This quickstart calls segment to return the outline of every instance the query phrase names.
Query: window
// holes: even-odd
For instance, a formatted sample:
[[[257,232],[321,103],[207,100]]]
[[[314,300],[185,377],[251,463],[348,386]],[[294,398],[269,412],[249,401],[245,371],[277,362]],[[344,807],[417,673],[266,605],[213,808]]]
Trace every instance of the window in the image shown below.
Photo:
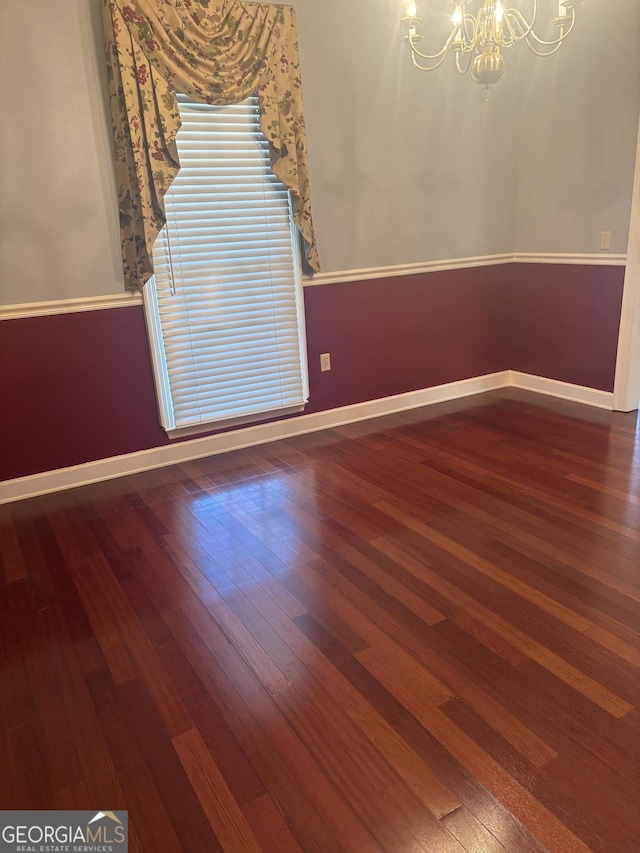
[[[170,435],[201,432],[209,425],[222,426],[249,422],[301,410],[308,397],[302,290],[297,238],[293,229],[289,192],[270,170],[268,143],[260,131],[257,97],[227,107],[200,104],[178,95],[182,124],[177,141],[181,169],[165,199],[167,222],[154,247],[155,277],[144,287],[145,309],[153,357],[161,423]]]

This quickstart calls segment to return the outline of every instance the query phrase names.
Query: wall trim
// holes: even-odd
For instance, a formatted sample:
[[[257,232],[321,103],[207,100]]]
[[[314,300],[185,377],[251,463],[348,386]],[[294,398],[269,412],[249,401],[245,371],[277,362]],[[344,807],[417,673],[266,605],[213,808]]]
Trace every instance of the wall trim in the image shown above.
[[[304,277],[303,282],[305,287],[329,284],[355,282],[382,278],[397,277],[441,271],[507,264],[512,262],[514,256],[507,254],[498,254],[455,259],[446,259],[416,263],[386,266],[320,273]]]
[[[627,254],[614,254],[602,251],[598,253],[582,254],[526,253],[516,253],[511,260],[515,263],[540,264],[580,265],[601,266],[625,266],[627,261]]]
[[[391,277],[395,277],[441,271],[517,263],[625,266],[627,255],[604,253],[593,254],[525,253],[488,255],[454,259],[447,259],[411,264],[387,266],[315,274],[304,278],[304,287]]]
[[[245,428],[69,467],[5,481],[0,484],[0,504],[21,500],[197,459],[373,418],[509,387],[515,387],[600,408],[612,409],[613,394],[514,371],[504,371],[307,415]]]
[[[19,304],[0,306],[0,320],[20,319],[24,318],[81,312],[95,310],[101,310],[142,304],[142,294],[124,292],[123,293],[89,297],[74,298]]]
[[[76,487],[201,458],[386,415],[436,403],[449,401],[504,387],[508,382],[508,371],[496,373],[320,412],[190,440],[56,470],[0,482],[0,504]]]
[[[627,256],[622,254],[568,254],[532,253],[528,254],[500,254],[387,266],[322,273],[302,278],[304,287],[353,282],[461,269],[516,263],[600,265],[609,266],[626,266]],[[113,294],[0,306],[0,321],[123,307],[142,304],[142,294],[125,292]]]
[[[509,386],[591,406],[608,410],[613,410],[613,402],[614,396],[612,392],[608,392],[551,379],[510,370],[509,375]]]

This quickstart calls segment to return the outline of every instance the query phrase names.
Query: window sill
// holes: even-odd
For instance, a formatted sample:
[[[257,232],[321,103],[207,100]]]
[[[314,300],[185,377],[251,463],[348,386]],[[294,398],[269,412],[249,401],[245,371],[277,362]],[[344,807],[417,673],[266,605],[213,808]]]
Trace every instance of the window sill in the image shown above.
[[[175,440],[196,435],[202,435],[225,430],[235,427],[239,427],[279,418],[304,411],[306,403],[280,409],[257,413],[253,415],[207,422],[165,430],[166,434],[171,440]]]

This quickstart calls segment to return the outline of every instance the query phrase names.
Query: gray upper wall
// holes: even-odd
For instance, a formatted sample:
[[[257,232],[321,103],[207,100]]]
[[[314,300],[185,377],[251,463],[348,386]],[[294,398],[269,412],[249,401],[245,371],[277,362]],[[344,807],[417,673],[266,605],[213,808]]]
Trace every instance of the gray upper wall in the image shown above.
[[[404,4],[398,0],[295,0],[298,18],[314,212],[323,270],[344,270],[509,252],[514,244],[515,184],[517,173],[517,125],[513,120],[517,89],[513,76],[505,78],[490,105],[481,102],[479,86],[446,66],[433,74],[420,72],[412,66],[399,18]]]
[[[625,253],[627,248],[640,104],[640,3],[636,0],[586,0],[580,8],[576,28],[556,56],[546,59],[530,56],[527,48],[521,68],[520,151],[517,186],[517,226],[515,247],[518,252],[562,252],[599,253],[600,231],[612,231],[611,253]]]
[[[625,252],[640,100],[639,61],[640,4],[635,0],[615,0],[616,16],[608,16],[604,0],[585,0],[576,31],[557,56],[547,60],[527,59],[522,45],[508,55],[508,70],[490,105],[482,104],[479,86],[455,74],[449,63],[431,76],[412,68],[399,24],[400,0],[297,0],[314,212],[323,268],[326,272],[518,251],[595,252],[600,230],[613,231],[612,251]],[[0,7],[0,73],[5,81],[0,141],[0,301],[7,304],[118,293],[123,290],[99,0],[29,0],[26,16],[23,0],[2,0]],[[431,0],[441,7],[449,0]]]
[[[3,112],[0,129],[0,302],[11,304],[123,292],[124,287],[119,245],[117,202],[110,125],[107,120],[106,79],[103,38],[100,27],[100,0],[7,0],[0,0],[0,77],[3,81]]]

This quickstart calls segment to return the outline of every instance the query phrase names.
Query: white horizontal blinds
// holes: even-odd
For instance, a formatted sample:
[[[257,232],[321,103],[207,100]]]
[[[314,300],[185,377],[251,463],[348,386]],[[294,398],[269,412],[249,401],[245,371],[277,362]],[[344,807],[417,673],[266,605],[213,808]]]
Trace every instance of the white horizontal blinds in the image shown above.
[[[173,416],[168,425],[178,428],[224,420],[238,420],[303,405],[306,398],[306,366],[304,361],[300,287],[297,275],[297,258],[288,191],[270,170],[268,142],[259,131],[258,101],[254,96],[239,104],[220,107],[194,103],[178,95],[182,124],[177,140],[181,169],[165,199],[167,223],[154,247],[155,286]]]

